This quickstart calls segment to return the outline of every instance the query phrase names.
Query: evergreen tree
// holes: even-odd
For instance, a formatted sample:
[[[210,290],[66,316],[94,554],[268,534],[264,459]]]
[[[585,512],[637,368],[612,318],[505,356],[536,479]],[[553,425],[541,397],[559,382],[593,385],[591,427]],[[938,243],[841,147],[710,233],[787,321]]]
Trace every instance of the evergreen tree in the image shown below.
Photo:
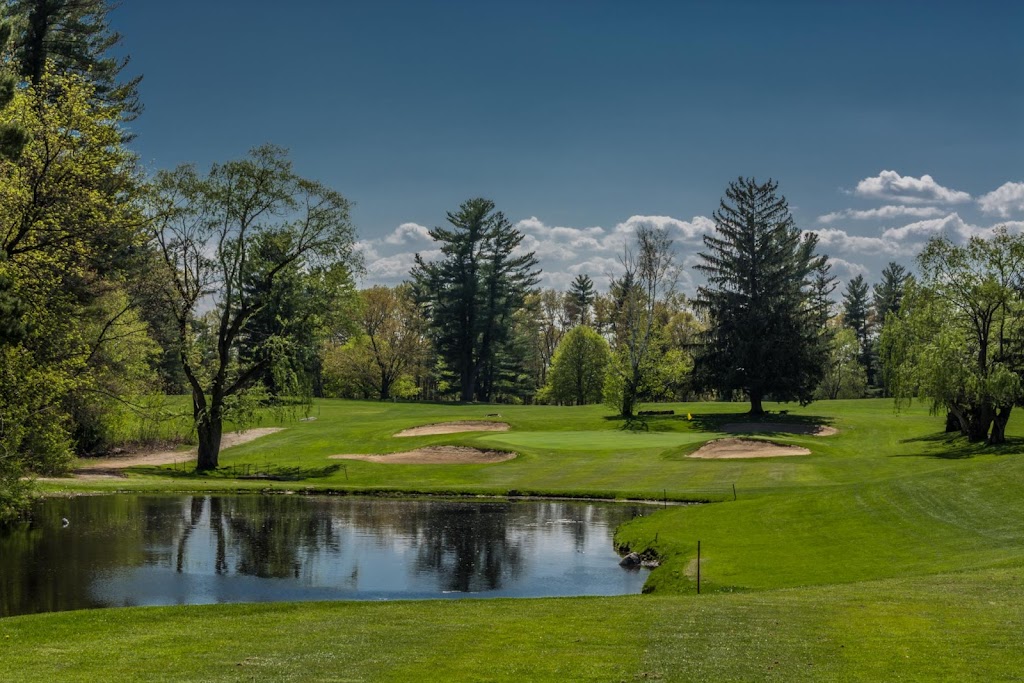
[[[843,296],[843,304],[844,324],[855,333],[859,345],[858,361],[864,369],[869,386],[874,384],[874,365],[872,356],[871,325],[868,295],[868,286],[862,275],[858,275],[849,281]]]
[[[130,58],[115,58],[108,53],[122,41],[120,34],[110,29],[106,15],[113,6],[108,0],[8,0],[8,12],[17,23],[18,30],[14,44],[16,57],[23,77],[34,86],[42,81],[48,60],[59,73],[73,73],[92,82],[98,99],[117,108],[125,121],[135,118],[142,110],[138,94],[141,76],[123,80],[121,75]]]
[[[716,232],[704,237],[703,263],[695,267],[707,277],[707,284],[699,288],[696,304],[706,312],[710,324],[695,360],[695,378],[698,388],[718,391],[723,397],[742,390],[749,397],[752,415],[763,414],[762,400],[769,397],[782,401],[797,400],[806,405],[822,377],[828,353],[828,336],[821,331],[821,313],[811,293],[815,270],[825,267],[826,257],[814,254],[818,239],[812,234],[802,236],[790,213],[785,198],[777,194],[777,183],[770,180],[762,185],[751,179],[741,178],[731,183],[714,216]]]
[[[594,304],[595,296],[593,282],[587,274],[579,274],[571,284],[568,294],[568,308],[570,316],[570,325],[590,325],[590,312]]]
[[[503,370],[503,352],[512,339],[513,315],[523,306],[526,294],[537,282],[536,259],[532,252],[516,256],[512,253],[524,238],[489,199],[478,198],[465,201],[456,212],[449,212],[447,216],[451,228],[438,227],[430,231],[432,238],[441,244],[442,260],[427,263],[418,254],[411,274],[417,298],[425,307],[435,345],[442,359],[457,375],[461,401],[491,401]]]
[[[904,267],[894,262],[890,262],[882,272],[882,281],[874,285],[873,292],[873,304],[875,315],[879,325],[884,325],[886,315],[890,313],[896,313],[899,309],[903,299],[908,281],[911,277]]]
[[[883,366],[891,364],[892,359],[886,356],[887,351],[881,346],[879,342],[884,332],[888,317],[898,314],[904,298],[908,284],[912,281],[912,277],[904,267],[894,262],[890,262],[883,270],[881,282],[875,284],[873,288],[873,316],[875,325],[878,332],[873,344],[873,357],[876,361],[876,366]],[[875,380],[878,385],[882,386],[883,391],[887,396],[889,392],[884,373],[876,373]]]

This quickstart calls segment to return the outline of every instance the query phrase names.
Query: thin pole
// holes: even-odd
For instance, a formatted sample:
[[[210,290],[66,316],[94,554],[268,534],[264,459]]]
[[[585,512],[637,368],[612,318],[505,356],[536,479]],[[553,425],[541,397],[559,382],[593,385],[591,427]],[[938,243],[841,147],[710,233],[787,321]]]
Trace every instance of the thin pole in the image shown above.
[[[736,497],[736,490],[735,483],[733,483],[732,486],[734,497],[734,502],[737,498]]]
[[[701,564],[701,543],[698,539],[697,548],[697,594],[700,595]]]

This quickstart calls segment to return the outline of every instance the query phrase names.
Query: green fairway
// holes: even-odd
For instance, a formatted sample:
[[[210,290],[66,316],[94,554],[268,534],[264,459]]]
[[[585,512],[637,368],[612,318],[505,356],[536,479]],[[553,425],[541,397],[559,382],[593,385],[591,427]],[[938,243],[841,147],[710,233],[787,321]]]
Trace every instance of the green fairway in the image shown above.
[[[777,431],[757,437],[808,448],[812,455],[753,460],[699,460],[685,457],[702,442],[723,436],[724,425],[744,421],[739,404],[675,404],[676,415],[628,423],[608,417],[606,408],[414,405],[327,401],[316,404],[315,421],[282,423],[286,430],[223,452],[221,471],[201,477],[169,467],[134,469],[127,479],[46,483],[50,492],[90,490],[315,490],[489,494],[519,493],[716,501],[710,504],[659,509],[618,529],[617,541],[634,549],[656,551],[664,561],[647,582],[654,595],[619,598],[371,604],[296,604],[132,609],[0,619],[0,677],[90,679],[101,670],[124,679],[228,679],[417,680],[428,670],[439,679],[664,680],[915,680],[1014,679],[1024,667],[1021,637],[1024,615],[1024,451],[1018,417],[1010,421],[1010,443],[994,449],[941,434],[942,420],[919,407],[897,414],[889,400],[819,402],[765,421],[830,424],[839,433],[822,437]],[[400,465],[327,459],[335,453],[389,453],[440,443],[516,451],[518,458],[490,465]],[[412,426],[463,419],[508,421],[511,431],[394,438],[392,434]],[[237,479],[244,465],[275,470],[283,480]],[[696,541],[702,541],[702,596],[696,596]]]

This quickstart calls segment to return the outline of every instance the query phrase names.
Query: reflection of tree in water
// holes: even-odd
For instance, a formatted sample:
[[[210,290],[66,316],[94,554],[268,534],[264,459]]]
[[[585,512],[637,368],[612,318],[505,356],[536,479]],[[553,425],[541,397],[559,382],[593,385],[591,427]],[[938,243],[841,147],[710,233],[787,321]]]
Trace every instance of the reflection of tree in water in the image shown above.
[[[218,574],[228,574],[230,551],[235,573],[266,578],[300,577],[304,555],[338,548],[339,543],[332,526],[332,517],[328,506],[291,498],[257,496],[233,498],[196,496],[192,498],[182,515],[187,519],[177,540],[176,571],[182,572],[187,553],[187,545],[189,538],[202,521],[204,508],[208,513],[209,528],[215,543],[214,571]]]
[[[466,592],[501,588],[504,578],[516,578],[522,572],[523,556],[520,542],[509,536],[510,505],[477,505],[437,504],[422,506],[415,535],[417,542],[417,569],[437,572],[445,590]]]

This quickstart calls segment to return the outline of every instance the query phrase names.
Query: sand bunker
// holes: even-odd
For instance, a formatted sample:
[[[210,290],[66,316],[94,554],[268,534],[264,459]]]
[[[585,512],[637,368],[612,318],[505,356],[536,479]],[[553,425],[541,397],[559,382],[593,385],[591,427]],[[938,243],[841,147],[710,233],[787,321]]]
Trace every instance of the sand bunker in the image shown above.
[[[340,459],[361,460],[379,463],[402,464],[486,464],[506,461],[516,457],[516,453],[505,451],[482,450],[468,447],[450,446],[432,446],[399,453],[366,455],[354,454],[328,456],[332,459]]]
[[[185,461],[193,461],[197,456],[197,449],[193,448],[187,451],[171,450],[133,453],[122,456],[118,456],[90,459],[75,470],[75,474],[106,474],[110,476],[125,476],[110,470],[117,470],[138,466],[161,465],[179,463]],[[264,436],[281,431],[283,428],[257,428],[239,432],[231,432],[222,435],[221,444],[222,450],[243,444]]]
[[[779,445],[770,442],[731,438],[727,438],[709,442],[688,457],[694,458],[709,459],[742,459],[808,455],[812,453],[807,449],[799,447]]]
[[[722,431],[729,433],[752,433],[773,432],[817,436],[828,436],[836,434],[837,430],[833,427],[820,425],[792,423],[751,422],[746,423],[730,423],[723,426]]]
[[[394,435],[396,437],[406,437],[447,434],[476,431],[508,431],[509,425],[501,422],[485,421],[473,421],[465,420],[431,424],[404,430]]]

